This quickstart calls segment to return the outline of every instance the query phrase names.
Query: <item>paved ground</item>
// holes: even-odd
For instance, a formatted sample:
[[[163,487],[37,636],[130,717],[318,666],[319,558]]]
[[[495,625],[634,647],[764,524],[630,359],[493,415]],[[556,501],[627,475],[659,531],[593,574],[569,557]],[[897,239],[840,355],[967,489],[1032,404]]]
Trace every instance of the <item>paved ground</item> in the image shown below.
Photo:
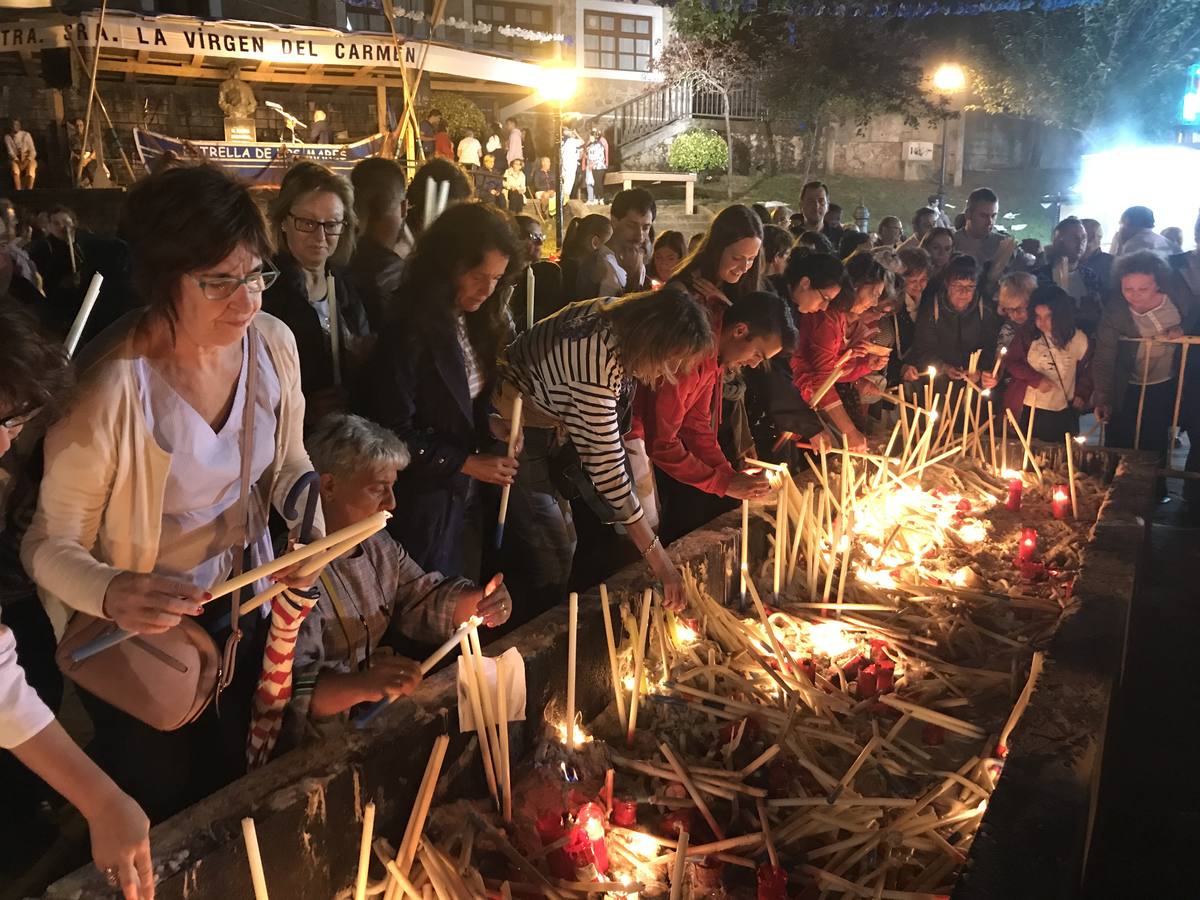
[[[1200,827],[1200,790],[1195,749],[1200,738],[1200,721],[1195,716],[1197,693],[1190,679],[1200,668],[1194,649],[1200,632],[1200,519],[1190,517],[1178,494],[1179,482],[1171,482],[1172,499],[1158,509],[1151,534],[1150,549],[1132,611],[1124,682],[1115,704],[1105,756],[1100,802],[1090,856],[1086,897],[1093,900],[1197,896],[1195,865]]]

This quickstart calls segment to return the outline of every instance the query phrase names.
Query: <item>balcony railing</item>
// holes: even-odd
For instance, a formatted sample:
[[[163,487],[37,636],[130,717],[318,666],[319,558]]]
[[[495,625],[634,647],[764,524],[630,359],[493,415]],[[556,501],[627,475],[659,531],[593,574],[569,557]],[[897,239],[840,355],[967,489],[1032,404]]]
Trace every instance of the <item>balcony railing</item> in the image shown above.
[[[646,136],[678,120],[688,118],[707,118],[722,119],[724,114],[722,97],[718,92],[701,90],[689,82],[659,86],[597,114],[594,118],[602,120],[611,133],[613,142],[619,146]],[[730,118],[737,120],[758,120],[764,112],[757,91],[752,87],[740,87],[730,93]]]

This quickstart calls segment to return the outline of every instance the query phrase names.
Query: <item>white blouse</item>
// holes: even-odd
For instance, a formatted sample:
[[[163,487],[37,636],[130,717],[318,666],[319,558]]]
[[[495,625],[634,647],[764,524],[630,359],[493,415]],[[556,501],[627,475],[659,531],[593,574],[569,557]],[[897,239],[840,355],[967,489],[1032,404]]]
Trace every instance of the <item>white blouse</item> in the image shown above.
[[[1075,397],[1078,365],[1088,351],[1088,337],[1081,331],[1077,329],[1065,348],[1056,347],[1043,335],[1039,335],[1030,346],[1027,356],[1028,365],[1046,378],[1050,384],[1049,390],[1042,390],[1032,387],[1026,389],[1024,405],[1050,411],[1060,411],[1067,408]]]
[[[246,343],[243,339],[243,362],[229,415],[217,431],[143,358],[136,359],[136,370],[146,421],[157,444],[171,455],[170,473],[165,486],[157,573],[182,578],[207,589],[229,577],[242,522],[236,521],[241,469],[241,432],[246,386]],[[256,437],[274,435],[281,396],[280,382],[262,340],[257,342],[258,381],[254,425]],[[265,503],[251,502],[252,559],[263,561],[272,557],[265,519]],[[251,491],[275,456],[273,440],[255,439],[250,471]]]

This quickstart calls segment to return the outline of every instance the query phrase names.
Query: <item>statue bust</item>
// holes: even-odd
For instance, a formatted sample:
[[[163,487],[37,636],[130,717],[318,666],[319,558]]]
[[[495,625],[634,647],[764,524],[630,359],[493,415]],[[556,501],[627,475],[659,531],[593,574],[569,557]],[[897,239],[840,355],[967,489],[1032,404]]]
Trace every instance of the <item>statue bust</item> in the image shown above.
[[[249,118],[253,115],[257,107],[257,101],[250,86],[240,79],[240,66],[235,62],[228,66],[228,76],[219,86],[218,104],[227,118]]]

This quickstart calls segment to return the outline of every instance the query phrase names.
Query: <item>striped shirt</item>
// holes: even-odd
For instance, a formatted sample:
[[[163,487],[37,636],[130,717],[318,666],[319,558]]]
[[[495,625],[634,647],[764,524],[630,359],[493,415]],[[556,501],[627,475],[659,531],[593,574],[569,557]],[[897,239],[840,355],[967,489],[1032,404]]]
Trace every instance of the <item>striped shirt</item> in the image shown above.
[[[619,400],[630,395],[634,385],[621,366],[615,338],[605,318],[598,313],[610,299],[601,298],[573,303],[538,323],[509,346],[501,363],[502,375],[543,413],[561,422],[570,437],[584,469],[601,497],[607,502],[623,525],[640,520],[642,512],[628,471],[618,412]]]
[[[460,315],[456,317],[456,335],[461,349],[470,397],[473,402],[482,391],[485,383],[485,377],[480,365],[478,357],[470,341],[466,325],[465,316]]]

